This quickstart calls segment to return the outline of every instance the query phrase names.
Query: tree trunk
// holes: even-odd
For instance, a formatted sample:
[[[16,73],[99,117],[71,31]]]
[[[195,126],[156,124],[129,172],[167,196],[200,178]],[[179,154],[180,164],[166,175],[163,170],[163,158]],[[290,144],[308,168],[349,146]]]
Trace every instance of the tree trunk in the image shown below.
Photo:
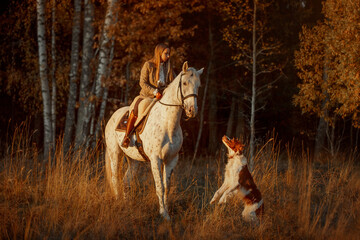
[[[320,117],[319,122],[316,133],[315,141],[315,145],[314,156],[317,157],[318,157],[321,152],[324,148],[326,146],[324,146],[328,129],[328,125],[325,119],[328,115],[328,113],[325,107],[327,100],[328,102],[327,96],[322,104],[322,108],[324,113],[324,117]],[[328,81],[328,69],[326,61],[326,55],[325,58],[325,62],[323,70],[323,81],[326,82]]]
[[[78,112],[75,139],[75,145],[77,149],[82,146],[88,141],[89,133],[89,118],[91,117],[89,108],[90,102],[91,91],[90,84],[92,74],[91,63],[94,54],[93,51],[93,44],[94,30],[93,26],[94,16],[94,8],[92,0],[85,0],[84,5],[84,23],[83,46],[82,65],[82,69],[80,81],[79,100],[79,107]]]
[[[90,135],[96,136],[96,128],[97,120],[100,120],[96,116],[95,112],[103,94],[103,79],[105,79],[108,73],[109,61],[110,42],[109,33],[109,29],[114,20],[114,6],[118,0],[107,0],[107,9],[103,28],[102,33],[100,45],[98,65],[97,67],[95,81],[95,90],[94,94],[96,98],[91,104],[92,117],[91,122],[90,131]],[[96,139],[92,139],[95,141],[96,143]]]
[[[232,99],[230,113],[228,120],[226,134],[229,137],[234,137],[234,122],[235,118],[236,104],[237,102],[235,97],[233,95]]]
[[[51,44],[52,64],[51,74],[52,82],[52,91],[51,98],[52,96],[51,105],[51,111],[52,131],[52,148],[55,148],[56,126],[56,99],[57,95],[56,90],[57,92],[56,80],[55,76],[56,66],[56,52],[55,43],[56,45],[55,36],[55,32],[56,12],[56,1],[52,0],[52,23],[51,40]]]
[[[99,115],[95,131],[95,140],[92,144],[96,144],[100,136],[99,135],[101,126],[101,122],[102,124],[104,118],[107,101],[108,93],[108,88],[106,87],[104,87],[104,89],[101,106],[100,107]],[[111,72],[111,63],[113,59],[114,55],[114,44],[115,42],[113,38],[110,52],[109,60],[109,64],[106,77],[109,77]],[[92,145],[94,146],[96,145]]]
[[[80,35],[81,13],[81,0],[74,0],[74,11],[72,31],[72,35],[71,58],[70,66],[69,83],[69,94],[68,98],[66,118],[64,134],[64,152],[67,152],[69,149],[72,141],[74,129],[75,121],[75,112],[77,93],[77,81],[79,58],[79,49]]]
[[[41,86],[43,105],[44,132],[44,157],[45,161],[48,159],[52,143],[52,134],[51,109],[51,99],[48,79],[47,74],[48,70],[47,59],[46,45],[45,32],[45,0],[37,0],[37,37],[38,43],[39,65],[39,71]]]
[[[207,92],[210,80],[210,72],[212,68],[212,61],[214,53],[213,44],[212,27],[210,19],[209,21],[209,38],[210,52],[210,56],[208,64],[206,77],[205,86],[202,103],[200,114],[199,129],[196,143],[193,156],[192,163],[193,164],[196,157],[202,133],[204,117],[204,112],[207,94]]]
[[[244,111],[242,102],[243,98],[242,97],[235,100],[237,100],[237,117],[236,132],[236,136],[240,138],[242,135],[243,137],[245,133],[244,129],[245,123],[244,115]]]
[[[256,43],[256,0],[254,0],[254,8],[253,21],[252,42],[252,89],[251,108],[250,129],[250,162],[249,167],[251,172],[252,171],[254,166],[254,162],[255,142],[255,114],[256,92],[256,76],[257,72],[256,67],[256,53],[257,55]]]
[[[215,86],[214,86],[210,88],[209,111],[208,119],[209,127],[209,140],[208,151],[211,155],[212,154],[214,153],[219,142],[218,143],[217,134],[217,108],[218,110],[217,103],[217,98],[216,100],[217,94],[217,90]]]
[[[113,8],[117,1],[118,0],[108,0],[107,3],[108,3],[107,10],[105,18],[101,40],[99,55],[99,59],[98,64],[96,77],[95,94],[98,100],[99,98],[100,100],[102,93],[102,79],[106,77],[108,64],[109,64],[109,51],[110,51],[109,47],[110,39],[108,35],[109,33],[109,28],[113,22]]]

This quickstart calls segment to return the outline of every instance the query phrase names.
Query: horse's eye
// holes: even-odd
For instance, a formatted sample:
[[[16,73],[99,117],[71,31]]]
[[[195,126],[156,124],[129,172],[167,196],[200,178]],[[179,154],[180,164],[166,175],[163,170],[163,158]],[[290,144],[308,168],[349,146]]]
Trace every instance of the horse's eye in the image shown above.
[[[183,85],[186,86],[187,84],[187,82],[183,82]]]

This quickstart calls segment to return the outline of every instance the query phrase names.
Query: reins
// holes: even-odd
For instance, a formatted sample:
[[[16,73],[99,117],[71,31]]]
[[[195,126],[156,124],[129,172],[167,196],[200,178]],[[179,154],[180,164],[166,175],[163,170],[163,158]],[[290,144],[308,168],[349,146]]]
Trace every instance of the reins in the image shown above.
[[[169,104],[161,102],[161,100],[159,100],[159,103],[166,106],[171,106],[180,107],[184,109],[184,100],[191,97],[198,97],[197,94],[193,93],[194,94],[190,94],[186,96],[183,95],[182,86],[182,76],[186,73],[181,73],[179,83],[178,92],[180,89],[181,99],[181,104]]]

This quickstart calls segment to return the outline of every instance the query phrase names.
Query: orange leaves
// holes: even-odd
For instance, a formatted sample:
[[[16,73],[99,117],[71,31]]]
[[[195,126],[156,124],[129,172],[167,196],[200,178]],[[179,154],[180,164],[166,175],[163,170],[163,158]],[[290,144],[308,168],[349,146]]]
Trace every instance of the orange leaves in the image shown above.
[[[197,1],[162,0],[150,1],[131,0],[124,2],[120,1],[117,7],[118,21],[112,26],[117,48],[119,49],[115,53],[116,68],[115,70],[119,76],[124,74],[124,69],[127,63],[131,63],[131,69],[137,69],[136,74],[131,74],[131,78],[136,82],[138,79],[139,70],[144,62],[152,57],[154,47],[160,42],[170,42],[171,54],[174,66],[180,66],[185,50],[185,45],[182,38],[192,36],[196,28],[195,24],[187,28],[183,28],[183,15],[189,12],[201,10],[201,4]]]
[[[311,29],[304,27],[300,36],[300,49],[295,54],[295,60],[296,66],[299,70],[298,75],[303,81],[298,86],[300,90],[298,94],[294,97],[294,103],[299,106],[305,112],[314,113],[321,116],[325,110],[332,114],[342,117],[352,116],[353,121],[357,121],[360,101],[359,97],[360,87],[360,51],[360,13],[358,10],[360,6],[360,0],[351,1],[349,0],[327,0],[323,6],[323,12],[325,16],[325,20],[319,23]]]

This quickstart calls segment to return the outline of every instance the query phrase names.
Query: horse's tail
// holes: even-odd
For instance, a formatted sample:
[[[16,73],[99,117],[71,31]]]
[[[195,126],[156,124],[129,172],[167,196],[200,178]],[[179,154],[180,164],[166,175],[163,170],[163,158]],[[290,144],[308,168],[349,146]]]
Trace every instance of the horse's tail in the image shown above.
[[[121,158],[122,160],[124,155],[124,154],[120,147],[118,148],[116,152],[109,153],[108,149],[106,149],[105,154],[105,164],[106,180],[108,187],[110,187],[111,192],[117,197],[120,189],[119,188],[119,182],[120,168],[122,164]],[[111,161],[116,161],[116,163],[111,165]],[[113,178],[116,177],[115,182],[117,183],[115,186]],[[112,168],[116,168],[117,169],[112,169]],[[110,158],[110,154],[112,155]]]
[[[124,154],[117,142],[117,137],[115,130],[119,120],[124,113],[128,110],[128,107],[123,107],[115,112],[111,117],[106,125],[105,130],[105,140],[106,144],[105,159],[105,172],[107,184],[117,198],[119,194],[119,183],[120,167],[122,163],[121,160]]]
[[[108,150],[106,148],[105,155],[105,173],[106,173],[105,175],[107,183],[107,186],[110,187],[111,191],[113,189],[113,185],[111,179],[112,178],[111,167],[110,159]]]

